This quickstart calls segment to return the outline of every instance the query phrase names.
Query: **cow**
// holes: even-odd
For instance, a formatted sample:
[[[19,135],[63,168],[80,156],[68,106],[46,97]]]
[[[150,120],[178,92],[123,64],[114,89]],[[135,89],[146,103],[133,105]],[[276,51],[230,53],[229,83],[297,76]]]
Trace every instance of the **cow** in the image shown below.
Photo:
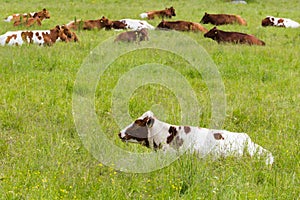
[[[147,22],[143,20],[131,19],[122,19],[117,21],[124,23],[122,24],[126,24],[125,28],[128,29],[135,30],[139,30],[144,28],[146,29],[153,30],[155,29],[154,26],[153,26]]]
[[[38,12],[34,12],[21,14],[14,14],[10,16],[6,17],[4,21],[7,22],[11,22],[11,21],[15,22],[16,21],[20,21],[20,20],[22,21],[29,18],[35,18],[37,17],[41,19],[41,20],[45,19],[49,19],[50,18],[50,14],[48,10],[45,7],[44,9]]]
[[[224,42],[237,43],[241,44],[258,45],[264,46],[265,44],[266,43],[262,41],[255,37],[255,36],[243,33],[237,32],[228,32],[217,29],[217,27],[215,27],[211,29],[211,30],[204,34],[204,37],[210,38],[218,42],[219,43]]]
[[[19,26],[22,25],[28,27],[33,26],[31,25],[38,24],[36,25],[40,26],[42,25],[41,21],[42,21],[40,18],[36,17],[35,18],[31,17],[32,18],[26,18],[25,20],[21,21],[22,20],[15,21],[13,25],[15,26]]]
[[[245,25],[246,27],[247,23],[246,20],[245,20],[238,15],[224,14],[209,14],[205,12],[204,16],[203,17],[200,22],[201,23],[206,24],[210,23],[217,26],[219,25],[232,24],[237,23],[241,25]]]
[[[297,22],[287,18],[278,18],[271,16],[267,16],[267,17],[263,19],[261,24],[262,24],[263,27],[270,26],[280,27],[293,28],[299,28],[300,26],[300,24]]]
[[[75,30],[80,29],[87,30],[91,30],[96,28],[98,29],[102,29],[108,27],[110,27],[112,22],[108,19],[106,17],[102,16],[102,18],[95,20],[84,20],[86,21],[81,20],[77,21],[78,20],[71,21],[67,24],[65,25],[69,28]]]
[[[171,17],[176,16],[175,10],[172,5],[172,7],[168,8],[166,8],[163,10],[153,11],[149,11],[145,13],[141,13],[140,16],[142,18],[146,18],[150,20],[155,18],[157,15],[157,17],[166,18],[173,18]]]
[[[129,31],[125,32],[119,34],[115,40],[115,42],[123,41],[124,42],[133,42],[137,41],[138,42],[142,41],[149,40],[148,34],[148,30],[144,28],[142,29],[133,31]]]
[[[189,153],[195,153],[204,157],[211,154],[215,158],[224,158],[230,156],[240,157],[246,154],[252,157],[255,156],[264,158],[267,165],[272,165],[274,161],[274,158],[271,152],[259,145],[254,143],[246,133],[238,133],[225,130],[218,130],[196,127],[179,125],[172,125],[157,119],[151,111],[147,111],[132,123],[118,133],[118,137],[124,142],[138,143],[154,150],[173,151],[180,151],[185,149]]]
[[[78,41],[77,36],[75,40],[75,35],[66,35],[67,31],[67,27],[56,25],[53,29],[47,30],[33,30],[13,31],[9,31],[2,35],[0,35],[0,43],[2,46],[7,45],[13,45],[20,46],[27,43],[30,44],[47,45],[49,46],[53,44],[57,41],[62,41],[66,42],[71,41]]]
[[[158,24],[157,29],[170,29],[180,31],[192,31],[196,32],[198,31],[206,33],[208,30],[200,24],[198,23],[186,21],[167,21],[163,20]]]

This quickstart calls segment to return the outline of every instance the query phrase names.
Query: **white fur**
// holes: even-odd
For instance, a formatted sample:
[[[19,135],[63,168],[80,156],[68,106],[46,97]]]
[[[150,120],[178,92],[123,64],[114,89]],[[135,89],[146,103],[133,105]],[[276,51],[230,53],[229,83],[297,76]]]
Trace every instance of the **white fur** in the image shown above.
[[[139,29],[145,28],[150,30],[154,30],[155,28],[155,27],[151,25],[147,22],[143,20],[129,19],[122,19],[118,21],[125,23],[126,25],[127,23],[126,28],[128,29],[137,30],[141,30]]]
[[[141,13],[140,16],[142,18],[147,18],[148,16],[148,14],[146,13]]]
[[[202,156],[205,156],[209,154],[217,158],[220,157],[234,156],[238,157],[243,155],[246,151],[250,156],[262,156],[266,157],[266,164],[271,164],[275,161],[272,153],[260,146],[254,143],[246,133],[240,133],[232,132],[224,130],[215,130],[204,128],[197,127],[193,127],[189,126],[191,132],[185,133],[184,126],[177,126],[168,124],[157,119],[151,111],[147,111],[138,119],[143,119],[146,117],[154,118],[154,124],[150,127],[147,128],[148,132],[149,147],[153,149],[154,143],[162,145],[162,150],[171,150],[183,148],[188,147],[188,152],[192,153],[196,153]],[[183,146],[176,146],[175,137],[171,143],[167,144],[167,139],[170,135],[169,130],[170,126],[175,127],[177,131],[176,138],[183,141]],[[132,123],[120,132],[120,137],[124,138],[126,134],[125,133],[128,128],[132,126]],[[213,134],[218,134],[222,136],[222,139],[216,139]]]
[[[296,28],[300,27],[300,24],[297,22],[293,20],[286,18],[278,18],[271,16],[266,16],[270,18],[270,19],[274,24],[274,26],[283,26],[287,28]],[[279,23],[278,21],[281,19],[283,19],[283,22]]]

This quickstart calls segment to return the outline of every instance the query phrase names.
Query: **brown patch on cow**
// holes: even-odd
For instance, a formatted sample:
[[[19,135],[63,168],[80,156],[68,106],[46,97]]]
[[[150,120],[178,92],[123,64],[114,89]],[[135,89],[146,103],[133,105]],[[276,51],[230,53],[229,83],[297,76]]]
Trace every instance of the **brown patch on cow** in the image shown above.
[[[178,133],[175,127],[171,126],[170,127],[168,131],[170,134],[167,138],[167,144],[171,143],[172,142],[174,138],[177,134]]]
[[[12,34],[14,35],[7,36],[7,38],[5,42],[6,44],[10,42],[11,39],[16,39],[17,37],[17,35],[16,34]]]
[[[42,40],[42,37],[40,36],[36,37],[40,40]]]
[[[215,139],[218,140],[224,140],[224,138],[221,133],[215,133],[213,134]]]
[[[32,43],[33,41],[33,37],[34,35],[32,31],[24,31],[26,32],[22,32],[21,35],[23,41],[27,43]]]
[[[191,128],[188,126],[184,126],[184,132],[187,134],[191,132]]]
[[[278,20],[278,23],[283,23],[284,22],[284,18],[283,20],[282,18]]]
[[[39,36],[39,32],[36,32],[35,36],[36,34],[37,38]]]

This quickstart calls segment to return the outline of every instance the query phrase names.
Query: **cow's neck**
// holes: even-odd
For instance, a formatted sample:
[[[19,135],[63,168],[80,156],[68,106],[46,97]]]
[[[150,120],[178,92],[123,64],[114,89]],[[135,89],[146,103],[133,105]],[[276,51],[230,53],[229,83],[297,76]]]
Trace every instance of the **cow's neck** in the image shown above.
[[[170,134],[168,131],[171,125],[164,122],[162,122],[157,119],[155,119],[155,121],[153,125],[149,130],[148,134],[149,134],[148,136],[150,148],[154,148],[155,149],[160,148],[165,145],[166,145],[167,139],[167,138]]]

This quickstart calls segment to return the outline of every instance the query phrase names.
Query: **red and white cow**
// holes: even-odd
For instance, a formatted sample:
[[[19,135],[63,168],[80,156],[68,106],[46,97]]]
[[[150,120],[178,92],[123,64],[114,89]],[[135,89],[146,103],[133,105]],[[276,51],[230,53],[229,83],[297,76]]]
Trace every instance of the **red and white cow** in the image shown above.
[[[72,41],[76,42],[78,39],[75,33],[71,32],[67,27],[58,25],[52,29],[48,30],[31,30],[11,31],[4,33],[6,34],[0,35],[0,43],[2,46],[7,45],[14,45],[19,46],[27,43],[29,44],[34,43],[32,44],[45,45],[51,45],[57,41],[63,41],[67,42]]]
[[[41,19],[42,20],[46,18],[47,19],[51,18],[50,17],[50,14],[48,10],[44,8],[44,9],[38,12],[33,12],[21,14],[14,14],[9,16],[5,18],[4,22],[18,21],[24,19],[22,20],[29,18],[33,18],[37,17]]]
[[[267,16],[266,18],[262,20],[262,26],[266,27],[267,26],[285,27],[288,28],[296,28],[300,27],[300,24],[297,22],[287,18],[278,18],[271,16]]]
[[[232,156],[240,157],[246,153],[252,156],[264,157],[266,164],[271,164],[275,161],[272,153],[260,146],[254,143],[246,133],[239,133],[222,130],[215,130],[197,127],[172,125],[158,120],[151,111],[147,111],[140,117],[131,124],[129,125],[119,133],[119,138],[125,142],[130,142],[139,143],[153,149],[160,149],[167,151],[182,150],[182,148],[187,148],[187,152],[194,153],[203,156],[211,155],[216,158]]]

